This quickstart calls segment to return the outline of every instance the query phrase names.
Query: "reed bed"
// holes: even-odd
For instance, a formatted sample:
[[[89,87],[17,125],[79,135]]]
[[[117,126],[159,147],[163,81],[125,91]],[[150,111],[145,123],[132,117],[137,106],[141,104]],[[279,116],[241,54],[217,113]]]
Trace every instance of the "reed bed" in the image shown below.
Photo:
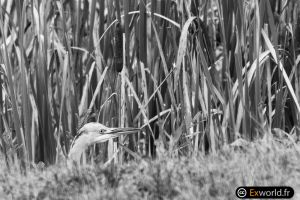
[[[101,162],[112,161],[121,170],[123,162],[132,160],[140,162],[141,158],[174,159],[200,157],[207,154],[218,155],[222,149],[237,140],[254,141],[266,137],[280,138],[284,134],[296,146],[299,139],[299,89],[300,5],[299,1],[275,0],[254,1],[244,0],[186,0],[85,0],[58,0],[54,1],[18,0],[14,1],[2,0],[0,12],[0,126],[1,152],[7,169],[19,168],[24,173],[30,173],[30,169],[38,163],[48,166],[63,163],[78,129],[88,122],[99,122],[110,127],[143,127],[142,131],[129,137],[123,137],[101,144],[97,144],[88,151],[89,162]],[[178,161],[169,161],[174,165]]]

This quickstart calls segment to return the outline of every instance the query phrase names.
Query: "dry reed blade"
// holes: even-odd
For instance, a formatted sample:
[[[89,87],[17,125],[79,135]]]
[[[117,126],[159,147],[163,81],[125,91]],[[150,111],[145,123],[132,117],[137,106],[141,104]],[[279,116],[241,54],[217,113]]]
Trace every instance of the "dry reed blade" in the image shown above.
[[[17,101],[16,97],[15,90],[13,87],[13,78],[12,67],[10,59],[7,48],[6,42],[5,42],[3,44],[3,49],[1,49],[1,53],[7,70],[7,74],[9,89],[12,105],[12,111],[14,119],[14,127],[16,132],[18,143],[18,145],[21,145],[21,148],[17,149],[20,155],[22,166],[26,168],[25,163],[27,157],[27,153],[25,143],[25,139],[23,133],[23,129],[21,125],[20,117],[18,111]],[[3,18],[3,13],[1,8],[0,10],[0,24],[1,34],[5,41],[6,41],[6,34],[4,33],[3,26],[4,23]]]

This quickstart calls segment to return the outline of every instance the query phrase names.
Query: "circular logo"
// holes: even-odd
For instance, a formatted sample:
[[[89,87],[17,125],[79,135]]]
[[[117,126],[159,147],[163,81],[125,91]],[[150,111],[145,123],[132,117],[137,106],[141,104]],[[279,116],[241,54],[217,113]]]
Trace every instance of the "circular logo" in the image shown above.
[[[246,189],[242,188],[238,188],[236,191],[236,193],[237,197],[242,198],[244,198],[247,194],[247,193]]]

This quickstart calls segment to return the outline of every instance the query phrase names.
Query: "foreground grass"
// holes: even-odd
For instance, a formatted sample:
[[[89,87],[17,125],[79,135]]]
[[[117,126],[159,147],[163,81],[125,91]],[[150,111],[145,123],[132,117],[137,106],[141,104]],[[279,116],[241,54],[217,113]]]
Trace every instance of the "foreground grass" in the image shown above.
[[[7,171],[3,166],[0,172],[0,199],[7,199],[122,199],[236,199],[235,194],[235,189],[239,186],[249,185],[262,186],[275,186],[284,185],[293,187],[295,191],[294,199],[299,199],[298,193],[300,190],[300,156],[294,145],[284,145],[272,142],[266,142],[262,139],[261,141],[241,147],[236,148],[230,147],[224,149],[216,155],[175,158],[165,157],[153,161],[133,162],[120,166],[106,167],[98,166],[94,167],[90,166],[84,167],[80,169],[69,169],[63,164],[42,169],[39,168],[33,169],[25,176],[17,171]]]

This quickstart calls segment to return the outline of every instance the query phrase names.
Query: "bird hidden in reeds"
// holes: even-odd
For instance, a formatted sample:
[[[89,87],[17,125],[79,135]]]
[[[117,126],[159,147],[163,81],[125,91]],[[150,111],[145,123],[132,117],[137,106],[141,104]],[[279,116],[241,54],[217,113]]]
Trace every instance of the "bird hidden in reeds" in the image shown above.
[[[125,128],[113,128],[107,127],[100,123],[95,122],[91,122],[84,125],[84,126],[79,129],[77,134],[73,140],[71,146],[68,156],[68,160],[69,164],[74,162],[79,164],[80,162],[81,156],[84,151],[91,145],[98,143],[104,142],[117,137],[128,134],[133,133],[140,131],[140,128],[133,128],[129,127]]]

